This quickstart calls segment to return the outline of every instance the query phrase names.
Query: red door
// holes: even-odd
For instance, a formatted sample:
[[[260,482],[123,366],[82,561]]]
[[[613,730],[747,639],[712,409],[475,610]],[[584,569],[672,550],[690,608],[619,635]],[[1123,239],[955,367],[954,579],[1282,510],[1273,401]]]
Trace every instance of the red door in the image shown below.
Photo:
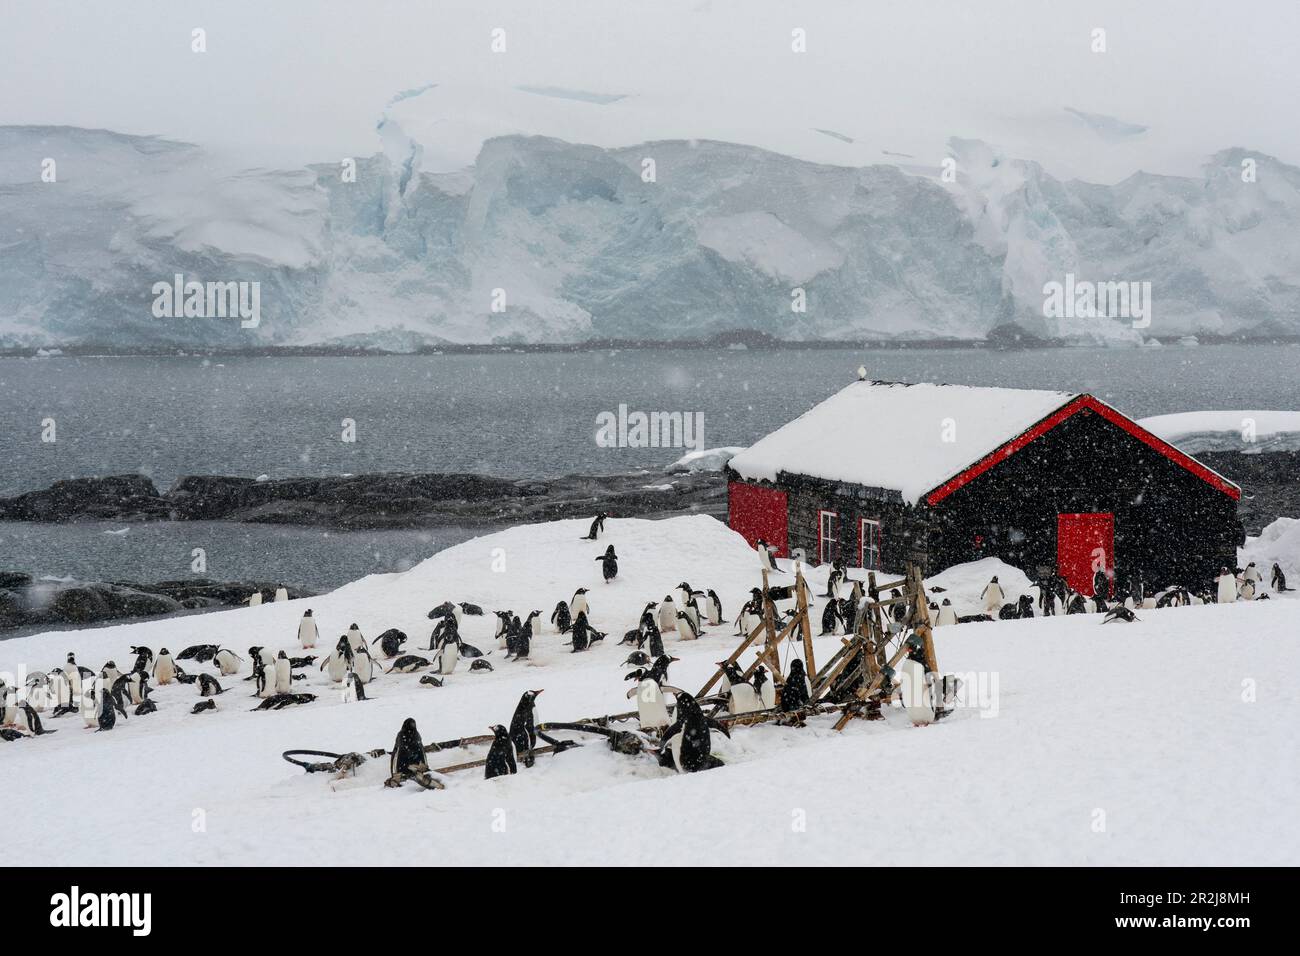
[[[1114,517],[1112,513],[1070,513],[1058,515],[1058,571],[1070,587],[1079,593],[1094,596],[1094,576],[1099,569],[1105,571],[1109,580],[1108,591],[1113,590],[1114,568]]]
[[[728,484],[728,514],[730,527],[744,536],[752,547],[759,538],[763,538],[779,557],[787,557],[787,530],[788,502],[786,492],[756,485],[733,481]]]

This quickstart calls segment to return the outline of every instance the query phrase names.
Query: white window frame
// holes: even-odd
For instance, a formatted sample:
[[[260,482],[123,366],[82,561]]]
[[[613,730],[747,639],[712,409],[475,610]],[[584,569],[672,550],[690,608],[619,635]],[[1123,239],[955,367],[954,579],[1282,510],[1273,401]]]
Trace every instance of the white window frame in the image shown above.
[[[861,568],[869,570],[880,570],[880,565],[882,538],[882,522],[878,519],[861,518],[859,524],[859,558]],[[867,533],[869,527],[872,531],[870,538]]]
[[[839,542],[838,533],[840,518],[839,514],[834,511],[819,509],[818,514],[819,527],[818,532],[818,554],[819,564],[827,564],[834,560],[838,555],[836,548]],[[830,519],[829,535],[827,531],[827,518]]]

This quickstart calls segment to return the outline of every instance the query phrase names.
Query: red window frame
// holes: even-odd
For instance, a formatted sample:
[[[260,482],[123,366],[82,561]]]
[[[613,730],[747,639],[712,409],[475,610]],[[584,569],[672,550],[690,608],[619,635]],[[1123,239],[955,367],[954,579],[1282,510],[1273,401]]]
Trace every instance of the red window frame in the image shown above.
[[[883,541],[883,528],[880,519],[859,518],[859,555],[860,567],[869,570],[879,570]],[[867,538],[864,532],[868,525],[875,528],[874,540],[875,563],[867,564],[866,558],[868,553]]]
[[[838,535],[840,516],[837,512],[823,509],[818,509],[818,564],[830,563],[836,556],[835,554],[827,555],[826,550],[826,544],[837,545],[839,541]],[[826,524],[825,520],[829,516],[832,520],[831,536],[827,536],[825,528]]]

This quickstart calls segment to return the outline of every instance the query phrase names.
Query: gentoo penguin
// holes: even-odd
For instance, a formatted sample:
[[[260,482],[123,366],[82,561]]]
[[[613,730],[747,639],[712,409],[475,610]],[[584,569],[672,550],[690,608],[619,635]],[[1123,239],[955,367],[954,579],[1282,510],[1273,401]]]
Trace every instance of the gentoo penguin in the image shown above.
[[[541,612],[534,609],[522,623],[515,617],[513,623],[515,634],[515,641],[513,651],[514,660],[522,660],[528,658],[531,650],[531,642],[533,638],[534,622]]]
[[[1005,595],[998,581],[998,577],[994,575],[981,593],[980,597],[983,602],[984,612],[991,616],[997,615],[1005,601]]]
[[[827,590],[824,596],[831,599],[838,599],[840,583],[845,579],[845,571],[843,563],[841,559],[837,558],[832,560],[832,568],[828,575]]]
[[[557,604],[550,618],[555,627],[557,632],[563,634],[568,632],[572,625],[572,620],[567,602],[561,601]]]
[[[1216,582],[1217,586],[1217,603],[1235,603],[1237,596],[1236,578],[1228,568],[1222,567]]]
[[[751,683],[759,697],[761,708],[767,711],[776,707],[776,693],[775,684],[772,682],[765,666],[760,663],[755,669],[751,679]]]
[[[1239,595],[1241,600],[1248,601],[1254,600],[1256,596],[1256,583],[1250,579],[1246,579],[1241,583]]]
[[[409,774],[428,771],[425,748],[414,718],[408,717],[403,723],[396,737],[390,760],[390,777],[398,783]]]
[[[527,690],[522,694],[512,718],[509,730],[509,736],[516,752],[526,768],[531,768],[534,763],[534,752],[537,738],[534,710],[536,698],[544,691],[540,690]]]
[[[944,598],[941,603],[936,621],[936,626],[953,625],[958,623],[956,613],[951,603],[950,599]]]
[[[492,672],[494,669],[490,662],[485,659],[474,659],[469,668],[471,673],[480,672]]]
[[[141,704],[137,706],[133,712],[134,716],[143,716],[157,712],[157,706],[152,699],[145,699]]]
[[[1129,623],[1140,620],[1133,611],[1121,604],[1117,604],[1106,613],[1102,624],[1109,623],[1117,621]]]
[[[1291,590],[1287,585],[1285,575],[1278,563],[1273,563],[1271,573],[1271,585],[1275,591],[1280,593]]]
[[[605,582],[608,583],[616,577],[618,572],[618,561],[614,546],[611,544],[607,548],[604,554],[594,559],[602,563],[602,572]]]
[[[667,708],[663,694],[663,685],[667,679],[668,666],[678,659],[661,654],[650,669],[636,669],[626,676],[624,680],[636,680],[638,685],[627,692],[627,698],[636,698],[639,724],[643,730],[666,727],[670,724]]]
[[[498,610],[493,612],[497,619],[494,636],[498,642],[498,649],[508,649],[507,634],[515,616],[512,611],[502,611]]]
[[[423,657],[415,655],[403,655],[395,660],[392,667],[386,672],[390,674],[395,673],[410,673],[430,665],[430,661]]]
[[[195,704],[191,710],[191,714],[199,714],[208,711],[215,711],[217,707],[215,700],[208,699]]]
[[[1022,594],[1018,600],[1017,611],[1017,616],[1022,619],[1030,618],[1034,618],[1033,607],[1033,597],[1027,594]]]
[[[795,714],[795,722],[802,726],[803,718],[798,712],[809,704],[810,692],[802,659],[795,658],[790,662],[788,676],[782,688],[780,708],[783,713],[790,714]]]
[[[589,607],[586,595],[589,589],[583,588],[578,588],[575,592],[573,597],[569,603],[569,613],[571,618],[575,620],[581,612],[589,614]]]
[[[341,683],[346,672],[353,665],[354,657],[351,645],[346,634],[339,638],[334,650],[321,662],[319,669],[326,672],[333,683]]]
[[[167,648],[162,647],[154,663],[153,676],[157,684],[162,685],[170,684],[176,678],[176,667],[175,662]]]
[[[661,632],[656,622],[652,619],[644,624],[643,633],[650,658],[657,658],[664,655],[665,651]]]
[[[223,648],[217,652],[213,659],[221,674],[225,676],[236,674],[240,671],[242,658],[231,650]]]
[[[699,636],[698,628],[690,614],[680,610],[677,614],[676,629],[681,640],[696,640]]]
[[[761,591],[757,588],[753,588],[751,600],[744,604],[736,620],[737,629],[736,636],[747,636],[752,633],[761,621],[762,607]]]
[[[127,698],[132,706],[137,706],[142,703],[149,693],[147,672],[135,670],[125,676],[125,689]]]
[[[179,661],[194,659],[197,663],[204,663],[213,659],[220,649],[218,645],[207,644],[205,645],[193,645],[184,649],[175,657]]]
[[[454,673],[460,656],[460,644],[458,635],[445,638],[438,647],[432,659],[433,664],[437,667],[440,674],[447,675]]]
[[[447,615],[439,620],[431,633],[429,645],[426,649],[431,651],[435,650],[442,644],[449,640],[460,640],[458,620],[452,615]]]
[[[366,642],[357,624],[352,623],[346,635],[350,645],[354,652],[359,648],[365,646]]]
[[[730,734],[726,727],[715,719],[705,715],[692,695],[679,691],[676,695],[676,721],[664,732],[661,742],[660,765],[675,768],[679,772],[695,772],[722,766],[722,761],[711,752],[710,730],[714,728],[729,738]]]
[[[1243,579],[1257,585],[1262,580],[1262,576],[1258,569],[1254,561],[1248,563],[1243,572]]]
[[[495,736],[485,762],[485,779],[491,779],[498,776],[517,773],[516,757],[507,727],[496,725],[489,728]]]
[[[708,589],[706,593],[707,597],[706,605],[707,611],[707,620],[710,626],[722,625],[724,618],[722,605],[718,594],[712,589]]]
[[[124,720],[128,718],[124,707],[119,699],[105,690],[101,689],[97,721],[98,727],[96,732],[113,730],[116,723],[116,713],[119,712]]]
[[[274,595],[274,602],[285,602],[289,600],[287,588],[282,585],[276,588]]]
[[[275,661],[275,693],[290,693],[292,689],[292,673],[291,662],[284,651],[280,651]]]
[[[591,642],[593,631],[587,620],[585,612],[579,611],[573,622],[571,630],[572,635],[571,644],[574,653],[586,650]]]
[[[407,634],[395,628],[390,628],[379,635],[371,644],[378,642],[382,653],[386,659],[393,659],[400,654],[402,644],[407,641]]]
[[[353,662],[353,671],[363,683],[369,683],[374,677],[374,662],[367,645],[363,643],[354,651]]]
[[[463,614],[471,616],[484,616],[484,611],[482,607],[468,602],[458,602],[458,606]]]
[[[681,613],[686,613],[698,635],[702,630],[700,609],[693,596],[683,605]]]
[[[767,571],[777,573],[783,573],[777,564],[773,550],[763,538],[759,538],[756,543],[756,548],[759,558],[761,568]]]
[[[263,602],[263,596],[261,590],[255,590],[248,598],[247,602],[250,607],[254,607],[261,606]]]
[[[131,670],[140,671],[147,673],[151,669],[154,656],[152,650],[147,647],[138,647],[132,646],[129,652],[137,656],[134,664]]]
[[[604,527],[605,521],[608,516],[606,512],[600,512],[593,520],[588,533],[582,540],[597,540],[600,532],[604,532]]]
[[[120,672],[113,661],[108,661],[101,670],[100,675],[101,686],[109,690],[114,687],[118,678],[122,676]]]
[[[645,651],[639,650],[635,650],[630,653],[628,658],[619,666],[647,667],[652,663],[652,659]]]
[[[671,595],[665,595],[664,599],[658,605],[658,627],[661,632],[675,629],[678,609]]]
[[[224,692],[224,690],[218,681],[210,675],[206,674],[198,674],[199,693],[200,697],[208,697],[218,695]]]
[[[253,676],[256,682],[255,695],[263,699],[276,695],[276,674],[274,662],[270,667],[265,666],[259,658],[255,663]]]
[[[822,614],[821,628],[820,635],[832,635],[835,633],[839,620],[837,601],[833,599],[827,602]]]
[[[311,609],[307,609],[299,623],[298,632],[298,638],[302,649],[311,649],[315,647],[319,635],[313,613]]]
[[[356,671],[349,669],[346,674],[343,683],[343,700],[349,703],[367,700],[364,682]]]
[[[750,712],[761,709],[760,698],[758,692],[750,682],[746,681],[738,664],[723,662],[727,686],[724,691],[728,696],[728,710],[733,715]]]

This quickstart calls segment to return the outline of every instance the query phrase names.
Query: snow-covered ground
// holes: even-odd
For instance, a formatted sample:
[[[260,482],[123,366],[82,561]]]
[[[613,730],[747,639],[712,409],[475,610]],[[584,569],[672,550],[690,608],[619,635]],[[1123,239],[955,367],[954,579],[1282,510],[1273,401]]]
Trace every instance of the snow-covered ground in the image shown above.
[[[581,541],[587,522],[565,521],[510,529],[448,549],[403,574],[370,577],[318,598],[180,619],[29,637],[0,642],[0,670],[60,665],[69,650],[94,668],[110,657],[129,667],[129,644],[178,650],[195,642],[292,648],[302,610],[313,606],[325,648],[355,620],[369,638],[394,625],[426,645],[429,608],[447,599],[549,614],[557,601],[587,585],[595,624],[611,636],[585,654],[572,654],[548,625],[528,663],[507,662],[494,649],[492,673],[470,674],[462,665],[439,690],[420,685],[415,674],[378,677],[365,703],[345,703],[319,671],[309,670],[313,705],[255,714],[249,683],[226,677],[216,712],[193,715],[194,686],[170,685],[156,690],[157,714],[120,722],[112,733],[93,733],[75,716],[47,721],[58,734],[0,745],[7,859],[46,864],[652,864],[765,863],[1294,864],[1300,860],[1300,772],[1295,761],[1299,604],[1286,600],[1141,612],[1140,623],[1103,625],[1095,615],[961,625],[936,631],[940,665],[968,679],[968,705],[940,724],[915,729],[895,710],[882,722],[855,721],[837,735],[823,717],[800,729],[764,725],[713,738],[724,768],[680,777],[651,760],[613,754],[598,741],[496,781],[473,771],[449,776],[445,792],[384,789],[387,761],[372,761],[339,788],[280,760],[282,749],[359,750],[390,746],[404,717],[415,716],[425,741],[475,734],[509,720],[522,690],[543,688],[538,718],[560,720],[626,710],[625,649],[615,645],[648,600],[660,599],[680,581],[719,592],[729,618],[758,577],[755,556],[741,538],[710,517],[694,516],[657,521],[611,520],[600,542]],[[694,692],[736,644],[728,624],[689,644],[669,637],[672,682]],[[489,616],[463,620],[465,640],[493,649]],[[607,586],[594,559],[611,542],[620,554],[620,576]],[[973,587],[985,567],[949,573],[950,593]],[[830,636],[814,642],[819,661],[840,645]],[[443,753],[440,766],[481,755],[480,751]],[[823,592],[824,574],[813,570],[809,582]]]
[[[1189,454],[1196,454],[1208,451],[1235,451],[1252,452],[1300,450],[1300,411],[1264,410],[1213,410],[1169,414],[1149,417],[1138,421],[1143,427]]]

